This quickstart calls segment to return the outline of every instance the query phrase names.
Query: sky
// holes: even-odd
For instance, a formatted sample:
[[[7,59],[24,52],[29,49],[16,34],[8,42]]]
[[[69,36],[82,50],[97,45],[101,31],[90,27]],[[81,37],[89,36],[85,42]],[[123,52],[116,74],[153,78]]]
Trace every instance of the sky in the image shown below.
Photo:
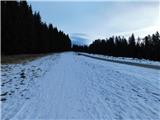
[[[62,0],[58,1],[28,1],[32,6],[33,11],[39,11],[43,21],[47,23],[52,23],[54,26],[68,34],[74,40],[80,38],[79,40],[84,42],[89,43],[94,40],[100,38],[100,39],[108,37],[115,35],[119,35],[127,37],[133,33],[137,36],[143,37],[144,36],[155,32],[160,30],[160,2],[157,0],[143,0],[139,1],[135,0],[118,0],[102,1],[90,0],[86,1],[82,0],[77,1],[67,1]]]

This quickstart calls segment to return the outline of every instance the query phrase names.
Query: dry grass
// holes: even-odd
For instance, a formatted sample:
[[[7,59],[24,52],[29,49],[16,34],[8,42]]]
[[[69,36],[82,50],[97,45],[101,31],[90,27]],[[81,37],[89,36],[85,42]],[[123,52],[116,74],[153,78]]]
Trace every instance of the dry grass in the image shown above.
[[[2,55],[1,58],[1,64],[11,64],[22,63],[35,60],[36,59],[44,56],[47,54],[24,54],[20,55]]]

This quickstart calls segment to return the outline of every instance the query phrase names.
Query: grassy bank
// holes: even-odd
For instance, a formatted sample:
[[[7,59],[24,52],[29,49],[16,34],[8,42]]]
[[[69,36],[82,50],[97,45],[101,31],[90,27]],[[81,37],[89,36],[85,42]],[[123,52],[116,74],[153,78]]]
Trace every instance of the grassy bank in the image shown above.
[[[1,64],[14,64],[27,62],[32,61],[41,57],[45,56],[47,54],[22,54],[20,55],[1,55]]]

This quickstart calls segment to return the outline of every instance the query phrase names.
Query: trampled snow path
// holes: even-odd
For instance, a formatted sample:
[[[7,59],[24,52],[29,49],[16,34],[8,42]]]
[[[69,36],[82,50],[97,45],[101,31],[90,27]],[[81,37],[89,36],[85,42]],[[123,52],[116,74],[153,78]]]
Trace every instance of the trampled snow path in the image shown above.
[[[58,56],[54,60],[54,64],[50,64],[50,69],[43,75],[45,76],[39,78],[35,84],[35,85],[39,87],[32,87],[32,97],[28,100],[26,100],[19,110],[10,118],[15,119],[46,119],[44,120],[51,119],[105,119],[109,120],[114,119],[136,120],[143,119],[141,120],[151,119],[156,120],[160,119],[160,92],[159,71],[150,69],[133,66],[124,65],[120,64],[97,60],[89,58],[83,56],[79,56],[75,53],[69,52],[67,53],[63,53]]]

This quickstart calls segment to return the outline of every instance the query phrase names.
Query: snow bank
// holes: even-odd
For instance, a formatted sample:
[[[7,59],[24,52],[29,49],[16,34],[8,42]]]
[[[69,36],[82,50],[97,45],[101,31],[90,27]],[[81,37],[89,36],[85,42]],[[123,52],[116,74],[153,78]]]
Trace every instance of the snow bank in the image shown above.
[[[103,58],[111,60],[115,60],[122,61],[130,62],[143,64],[156,65],[160,66],[160,61],[155,61],[143,59],[134,58],[122,57],[118,57],[110,56],[95,54],[83,53],[81,54],[91,55],[96,57]]]

